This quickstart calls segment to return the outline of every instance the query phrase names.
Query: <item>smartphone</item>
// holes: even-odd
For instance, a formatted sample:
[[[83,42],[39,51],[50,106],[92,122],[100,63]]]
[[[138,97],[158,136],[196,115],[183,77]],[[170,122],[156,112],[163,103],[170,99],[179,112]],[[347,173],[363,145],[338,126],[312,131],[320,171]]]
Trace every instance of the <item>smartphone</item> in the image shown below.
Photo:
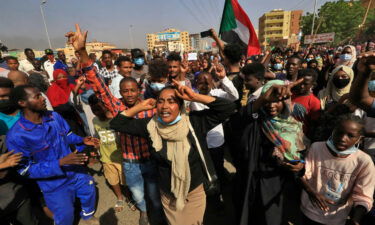
[[[212,34],[211,30],[206,30],[208,31],[204,31],[200,33],[201,38],[209,37],[213,35]]]

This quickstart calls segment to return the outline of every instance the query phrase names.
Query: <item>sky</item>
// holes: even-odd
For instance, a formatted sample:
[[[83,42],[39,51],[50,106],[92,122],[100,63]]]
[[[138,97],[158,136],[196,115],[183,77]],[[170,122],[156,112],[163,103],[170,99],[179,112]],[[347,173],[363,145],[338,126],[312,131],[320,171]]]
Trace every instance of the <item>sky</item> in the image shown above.
[[[198,33],[212,28],[219,29],[224,0],[48,0],[43,6],[48,30],[53,48],[64,47],[66,41],[63,34],[74,29],[74,24],[79,23],[82,29],[89,31],[88,37],[89,41],[95,40],[112,43],[121,48],[129,48],[133,47],[146,48],[145,34],[158,32],[168,28],[174,28],[191,33]],[[47,48],[48,44],[40,9],[40,0],[0,0],[0,41],[11,49],[15,48],[22,49],[28,47],[41,50]],[[258,29],[258,20],[264,13],[274,9],[294,10],[301,9],[305,12],[313,12],[314,0],[239,0],[239,2],[248,15],[254,27]],[[317,0],[318,8],[329,0]]]

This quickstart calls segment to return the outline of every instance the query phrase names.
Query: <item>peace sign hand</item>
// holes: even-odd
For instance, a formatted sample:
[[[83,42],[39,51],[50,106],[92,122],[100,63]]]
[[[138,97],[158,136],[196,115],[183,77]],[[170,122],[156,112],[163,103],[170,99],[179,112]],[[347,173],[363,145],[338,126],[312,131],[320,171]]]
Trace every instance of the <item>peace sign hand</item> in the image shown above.
[[[77,32],[73,32],[71,31],[65,34],[66,35],[64,36],[68,38],[68,44],[72,44],[74,48],[77,51],[86,49],[85,48],[88,31],[82,32],[79,25],[77,24],[75,25],[76,31]]]
[[[176,95],[180,98],[187,101],[195,101],[196,97],[197,94],[191,89],[188,87],[179,83],[179,82],[174,79],[172,80],[173,84],[177,87],[177,90],[175,90]]]

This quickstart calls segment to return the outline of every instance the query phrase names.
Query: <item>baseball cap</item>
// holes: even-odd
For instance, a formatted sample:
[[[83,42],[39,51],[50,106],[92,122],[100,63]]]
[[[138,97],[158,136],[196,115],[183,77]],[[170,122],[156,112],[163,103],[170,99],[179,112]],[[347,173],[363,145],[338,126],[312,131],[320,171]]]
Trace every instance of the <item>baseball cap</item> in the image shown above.
[[[136,58],[140,57],[144,57],[144,53],[143,52],[141,49],[135,48],[136,49],[131,49],[131,54],[133,59]]]
[[[48,55],[53,55],[54,54],[52,49],[45,49],[45,54]]]

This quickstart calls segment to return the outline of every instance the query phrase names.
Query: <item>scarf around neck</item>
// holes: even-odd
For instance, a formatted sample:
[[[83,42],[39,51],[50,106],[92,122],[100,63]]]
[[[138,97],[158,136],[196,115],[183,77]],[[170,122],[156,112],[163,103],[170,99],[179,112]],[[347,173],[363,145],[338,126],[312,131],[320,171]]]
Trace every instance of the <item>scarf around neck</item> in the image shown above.
[[[147,129],[150,135],[152,141],[152,145],[157,152],[162,150],[163,145],[163,141],[166,141],[167,153],[167,158],[171,163],[171,191],[175,198],[171,203],[173,208],[174,206],[179,212],[184,208],[186,199],[190,188],[191,177],[188,157],[191,146],[188,137],[190,120],[184,111],[181,115],[181,120],[175,124],[171,125],[164,125],[157,120],[158,116],[154,116],[147,126]]]

